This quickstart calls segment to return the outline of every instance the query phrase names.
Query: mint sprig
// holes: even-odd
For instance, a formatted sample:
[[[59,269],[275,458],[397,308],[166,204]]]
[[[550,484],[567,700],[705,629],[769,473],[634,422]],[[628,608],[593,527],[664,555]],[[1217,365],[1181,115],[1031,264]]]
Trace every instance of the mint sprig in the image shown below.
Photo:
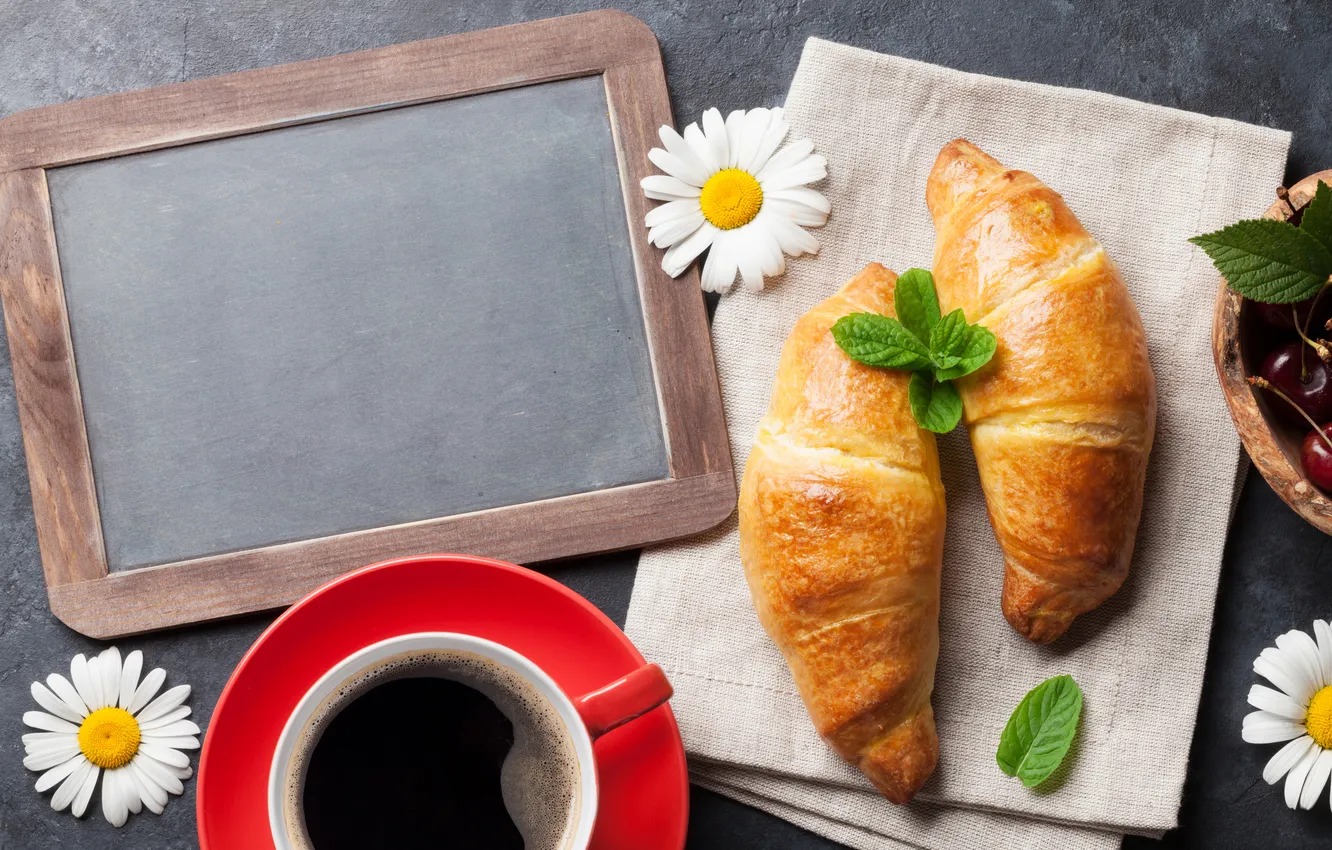
[[[1018,777],[1027,788],[1036,787],[1050,777],[1066,755],[1076,734],[1083,702],[1082,692],[1071,676],[1061,675],[1047,680],[1029,692],[1016,707],[1002,732],[996,756],[997,764],[1006,775]]]
[[[1317,294],[1332,278],[1332,192],[1326,184],[1320,182],[1310,203],[1305,207],[1298,227],[1290,222],[1267,219],[1243,220],[1214,232],[1193,237],[1189,241],[1203,249],[1231,288],[1246,298],[1259,302],[1283,304],[1303,301]]]
[[[996,338],[987,328],[967,323],[960,308],[942,316],[931,272],[913,267],[898,278],[894,299],[896,318],[869,313],[855,313],[839,318],[832,328],[833,336],[840,348],[854,360],[872,366],[907,370],[913,372],[908,388],[909,401],[913,415],[920,427],[938,433],[950,432],[960,420],[963,406],[957,391],[951,382],[984,366],[996,351]]]

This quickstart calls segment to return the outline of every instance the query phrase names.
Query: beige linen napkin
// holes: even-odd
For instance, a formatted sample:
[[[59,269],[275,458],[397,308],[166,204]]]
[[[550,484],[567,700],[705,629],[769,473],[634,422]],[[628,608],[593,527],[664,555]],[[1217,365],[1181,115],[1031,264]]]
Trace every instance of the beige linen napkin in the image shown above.
[[[1200,690],[1239,449],[1210,361],[1210,320],[1217,277],[1204,255],[1184,239],[1262,211],[1282,178],[1290,134],[1089,92],[990,78],[810,39],[785,104],[792,138],[810,137],[830,164],[826,192],[833,208],[818,257],[790,261],[788,274],[757,295],[738,291],[722,299],[712,329],[736,470],[742,471],[758,421],[767,405],[781,344],[797,318],[872,259],[898,270],[930,264],[934,238],[924,199],[925,178],[942,143],[966,136],[1010,167],[1030,170],[1061,194],[1119,265],[1142,315],[1160,393],[1157,429],[1132,576],[1117,595],[1048,648],[1029,644],[1009,627],[999,610],[1002,558],[989,525],[970,447],[962,428],[939,441],[948,504],[939,661],[933,700],[941,748],[939,768],[911,808],[864,798],[868,783],[816,737],[782,659],[756,621],[740,566],[735,519],[704,535],[642,554],[626,630],[647,657],[665,667],[677,690],[673,703],[690,756],[729,768],[724,776],[700,768],[712,786],[748,794],[784,816],[813,810],[812,829],[832,835],[835,822],[925,848],[957,848],[959,832],[1000,833],[1018,816],[1024,842],[1004,846],[1102,848],[1107,832],[1157,833],[1175,825]],[[998,771],[993,758],[1000,730],[1023,694],[1046,677],[1071,673],[1086,693],[1080,738],[1054,786],[1034,792]]]

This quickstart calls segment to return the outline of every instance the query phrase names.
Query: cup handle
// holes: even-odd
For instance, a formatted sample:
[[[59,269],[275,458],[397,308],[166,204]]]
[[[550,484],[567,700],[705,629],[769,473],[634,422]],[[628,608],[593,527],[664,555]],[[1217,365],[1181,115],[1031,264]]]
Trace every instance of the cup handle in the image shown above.
[[[670,699],[674,690],[660,667],[655,664],[646,664],[625,676],[601,688],[577,698],[573,702],[590,735],[594,740],[658,707]]]

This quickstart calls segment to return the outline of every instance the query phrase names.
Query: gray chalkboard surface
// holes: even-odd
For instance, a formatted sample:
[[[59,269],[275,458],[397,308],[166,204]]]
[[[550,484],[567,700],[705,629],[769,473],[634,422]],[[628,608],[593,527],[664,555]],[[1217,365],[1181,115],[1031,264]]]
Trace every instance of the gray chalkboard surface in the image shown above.
[[[669,472],[604,87],[599,77],[583,77],[51,169],[47,176],[108,564],[115,571],[664,478]]]

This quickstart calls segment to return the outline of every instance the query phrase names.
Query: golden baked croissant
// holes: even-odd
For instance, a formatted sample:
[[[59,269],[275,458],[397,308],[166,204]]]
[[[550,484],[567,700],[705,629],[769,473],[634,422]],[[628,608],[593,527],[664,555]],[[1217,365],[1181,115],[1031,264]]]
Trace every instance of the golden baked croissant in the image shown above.
[[[1009,170],[965,139],[944,145],[929,177],[926,198],[936,229],[934,278],[943,311],[961,308],[968,320],[985,326],[997,336],[997,351],[987,366],[957,381],[991,520],[1006,561],[1002,609],[1014,629],[1035,642],[1050,642],[1064,632],[1076,616],[1096,608],[1120,587],[1127,575],[1140,515],[1147,462],[1153,439],[1156,408],[1155,384],[1140,318],[1117,269],[1059,195],[1029,173]]]
[[[829,329],[838,318],[857,311],[892,315],[896,275],[873,263],[798,321],[783,348],[770,406],[748,460],[739,497],[740,553],[759,619],[785,657],[817,731],[844,759],[856,766],[894,803],[908,802],[935,768],[939,749],[930,701],[938,650],[938,623],[945,506],[934,436],[918,427],[908,407],[908,372],[870,367],[851,360],[836,344]]]

